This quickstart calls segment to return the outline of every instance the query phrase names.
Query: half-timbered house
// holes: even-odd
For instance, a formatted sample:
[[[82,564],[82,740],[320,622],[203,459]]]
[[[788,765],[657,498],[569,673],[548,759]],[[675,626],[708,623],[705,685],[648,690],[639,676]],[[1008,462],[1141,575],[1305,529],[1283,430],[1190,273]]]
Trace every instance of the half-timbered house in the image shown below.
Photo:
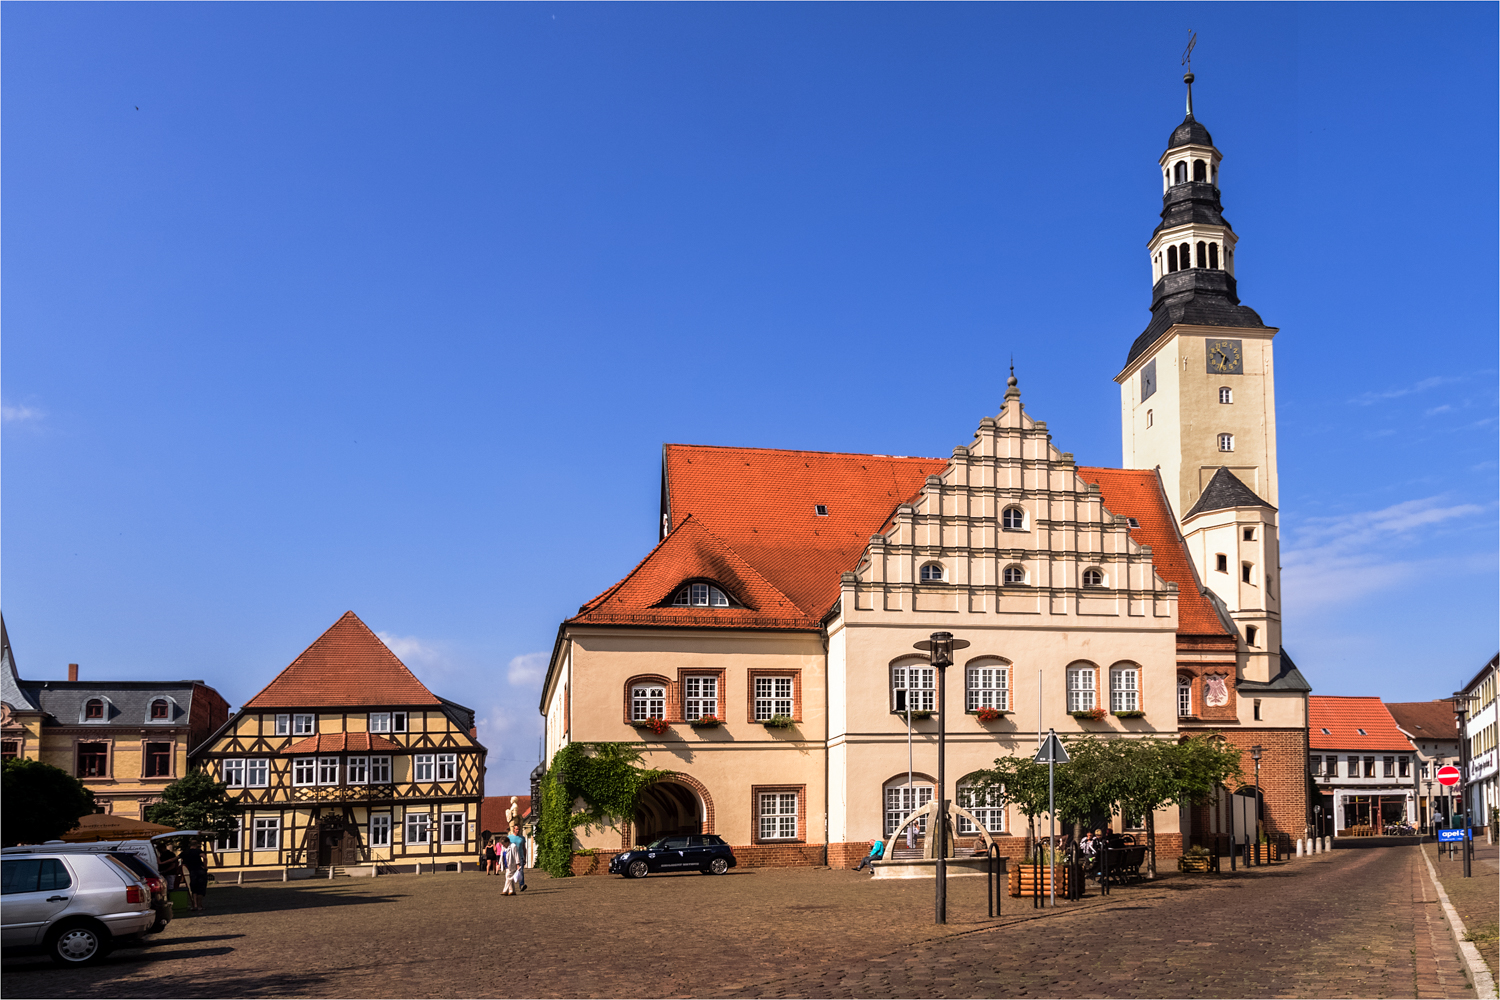
[[[352,611],[343,616],[243,707],[194,756],[199,765],[227,786],[242,808],[240,825],[216,843],[212,862],[221,869],[306,875],[317,869],[361,867],[365,870],[410,870],[477,860],[485,752],[476,735],[473,711],[433,694]]]

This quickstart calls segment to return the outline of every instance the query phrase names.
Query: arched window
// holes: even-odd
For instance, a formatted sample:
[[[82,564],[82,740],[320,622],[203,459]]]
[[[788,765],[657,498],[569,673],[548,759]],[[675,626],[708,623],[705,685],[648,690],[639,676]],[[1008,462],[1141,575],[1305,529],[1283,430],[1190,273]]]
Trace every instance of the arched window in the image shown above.
[[[1193,180],[1196,182],[1203,182],[1208,179],[1207,166],[1203,160],[1195,160],[1193,163]]]
[[[922,582],[942,582],[944,579],[944,567],[939,563],[927,563],[922,566],[920,570],[920,578]]]
[[[1232,434],[1225,433],[1218,435],[1218,448],[1220,452],[1234,452],[1234,438]]]
[[[925,775],[913,775],[909,783],[907,775],[903,774],[885,783],[883,789],[884,837],[889,837],[896,833],[903,819],[912,812],[932,801],[934,788],[933,780]],[[925,834],[927,817],[923,816],[915,825],[917,836]]]
[[[1146,427],[1149,428],[1153,426],[1154,422],[1154,410],[1148,409],[1146,416]]]
[[[1208,265],[1207,260],[1207,245],[1205,241],[1200,241],[1196,244],[1197,254],[1197,267],[1201,269],[1206,269]]]
[[[973,712],[981,708],[990,708],[1009,712],[1009,666],[1002,661],[988,660],[966,666],[966,711]]]
[[[1185,161],[1181,161],[1176,164],[1174,168],[1174,183],[1182,183],[1186,181],[1187,175],[1187,166]]]
[[[652,718],[665,719],[665,685],[657,682],[643,682],[632,685],[631,694],[631,721],[641,721]]]
[[[1003,572],[1003,584],[1010,586],[1026,585],[1026,572],[1024,568],[1018,565],[1010,565],[1005,568]]]
[[[1139,685],[1139,668],[1132,666],[1120,666],[1112,669],[1110,673],[1110,708],[1112,712],[1131,712],[1140,710]]]
[[[1096,669],[1090,665],[1076,665],[1068,668],[1066,675],[1067,683],[1067,708],[1068,712],[1081,711],[1090,711],[1096,707]]]
[[[1219,269],[1219,250],[1217,242],[1212,242],[1208,244],[1208,265],[1210,269]]]
[[[1191,247],[1189,243],[1185,242],[1180,244],[1179,249],[1179,256],[1182,269],[1187,269],[1191,267]]]
[[[1190,679],[1179,676],[1177,688],[1177,710],[1179,717],[1192,717],[1192,689]]]
[[[85,718],[91,720],[101,720],[105,718],[104,703],[101,699],[91,699],[87,701],[85,708]]]
[[[894,665],[890,668],[892,712],[904,713],[908,710],[915,712],[932,712],[935,707],[935,670],[927,662],[914,659],[910,662]]]
[[[970,812],[989,833],[1000,833],[1004,831],[1005,810],[1003,797],[996,791],[982,792],[966,780],[961,780],[956,787],[956,803]],[[976,835],[980,833],[966,817],[959,815],[957,822],[957,833],[961,835]]]
[[[1167,252],[1168,272],[1175,272],[1179,269],[1177,247],[1174,245],[1169,247]]]
[[[718,587],[703,583],[694,583],[683,586],[675,595],[672,602],[673,606],[712,607],[730,607],[731,603],[726,594]]]
[[[1089,568],[1084,570],[1082,578],[1084,588],[1102,588],[1105,584],[1105,578],[1103,572],[1097,568]]]
[[[169,703],[164,699],[156,699],[152,701],[150,708],[150,718],[153,720],[166,720],[170,718]]]
[[[1211,179],[1213,184],[1217,185],[1217,166],[1213,164],[1210,168]]]
[[[1009,506],[1004,509],[1002,516],[1002,527],[1008,530],[1026,530],[1026,516],[1023,508],[1016,506]]]
[[[1231,404],[1233,400],[1232,388],[1228,387],[1219,387],[1219,402],[1222,404]]]

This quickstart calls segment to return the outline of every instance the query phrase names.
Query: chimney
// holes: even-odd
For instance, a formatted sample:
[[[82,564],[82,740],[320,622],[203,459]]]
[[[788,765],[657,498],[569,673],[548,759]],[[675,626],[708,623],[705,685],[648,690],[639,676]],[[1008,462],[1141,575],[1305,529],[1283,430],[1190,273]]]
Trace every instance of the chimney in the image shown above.
[[[76,682],[78,679],[78,675],[79,665],[76,663],[70,663],[68,666],[68,682]]]

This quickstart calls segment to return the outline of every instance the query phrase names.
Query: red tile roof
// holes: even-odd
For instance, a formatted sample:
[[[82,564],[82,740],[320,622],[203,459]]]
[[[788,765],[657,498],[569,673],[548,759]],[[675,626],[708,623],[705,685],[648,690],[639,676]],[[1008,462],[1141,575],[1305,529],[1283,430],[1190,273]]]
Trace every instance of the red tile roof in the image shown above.
[[[260,692],[245,703],[246,709],[354,706],[409,706],[442,704],[438,698],[430,692],[369,628],[349,610]]]
[[[819,621],[801,610],[720,539],[711,534],[696,517],[685,518],[624,580],[584,605],[572,623],[656,625],[735,628],[817,629]],[[716,581],[741,606],[721,608],[671,606],[667,604],[684,582],[696,578]]]
[[[945,459],[670,444],[664,447],[664,471],[669,527],[676,528],[692,516],[756,570],[807,617],[820,620],[838,599],[841,573],[855,568],[872,534],[879,532],[897,505],[917,495],[929,474],[941,474],[948,464]],[[826,517],[814,513],[818,504],[827,505]]]
[[[1086,481],[1099,484],[1105,508],[1114,515],[1136,518],[1140,526],[1129,530],[1131,538],[1139,544],[1151,547],[1153,564],[1161,578],[1178,585],[1179,635],[1229,635],[1222,620],[1197,580],[1188,551],[1154,470],[1126,470],[1079,466],[1078,475]]]
[[[304,739],[285,748],[281,753],[290,754],[330,753],[349,752],[399,752],[404,749],[393,741],[382,736],[365,733],[341,733],[322,734]]]
[[[481,803],[479,826],[481,832],[487,830],[495,834],[509,831],[505,818],[512,796],[486,796]],[[531,809],[531,800],[529,795],[516,796],[518,809],[518,821],[524,821]]]
[[[1451,699],[1440,699],[1432,701],[1415,703],[1385,703],[1398,726],[1416,739],[1455,741],[1459,738]]]
[[[1308,696],[1309,746],[1316,750],[1361,750],[1410,752],[1413,744],[1400,732],[1395,720],[1379,698],[1359,696]]]

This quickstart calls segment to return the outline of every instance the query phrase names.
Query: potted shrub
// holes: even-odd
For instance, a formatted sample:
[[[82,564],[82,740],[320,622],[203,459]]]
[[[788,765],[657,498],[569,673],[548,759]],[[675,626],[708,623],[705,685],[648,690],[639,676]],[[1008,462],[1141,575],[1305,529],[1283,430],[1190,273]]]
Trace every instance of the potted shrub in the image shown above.
[[[632,724],[635,728],[648,730],[658,736],[662,735],[669,729],[669,723],[664,719],[655,716],[642,720],[633,720]]]
[[[982,723],[992,723],[1002,718],[1007,714],[1005,711],[989,706],[982,706],[971,713]]]
[[[1144,710],[1127,710],[1115,711],[1111,714],[1118,718],[1141,718],[1145,716]]]
[[[1082,720],[1098,721],[1104,719],[1107,714],[1106,710],[1101,707],[1094,707],[1096,708],[1085,710],[1077,710],[1069,713],[1072,717]]]
[[[768,719],[762,720],[762,725],[769,729],[786,729],[792,727],[794,721],[790,716],[784,715],[775,715]]]
[[[690,721],[690,725],[694,728],[714,728],[720,725],[722,720],[712,715],[704,715]]]
[[[1210,852],[1205,846],[1191,846],[1178,861],[1179,872],[1205,872],[1209,870],[1210,862]]]

